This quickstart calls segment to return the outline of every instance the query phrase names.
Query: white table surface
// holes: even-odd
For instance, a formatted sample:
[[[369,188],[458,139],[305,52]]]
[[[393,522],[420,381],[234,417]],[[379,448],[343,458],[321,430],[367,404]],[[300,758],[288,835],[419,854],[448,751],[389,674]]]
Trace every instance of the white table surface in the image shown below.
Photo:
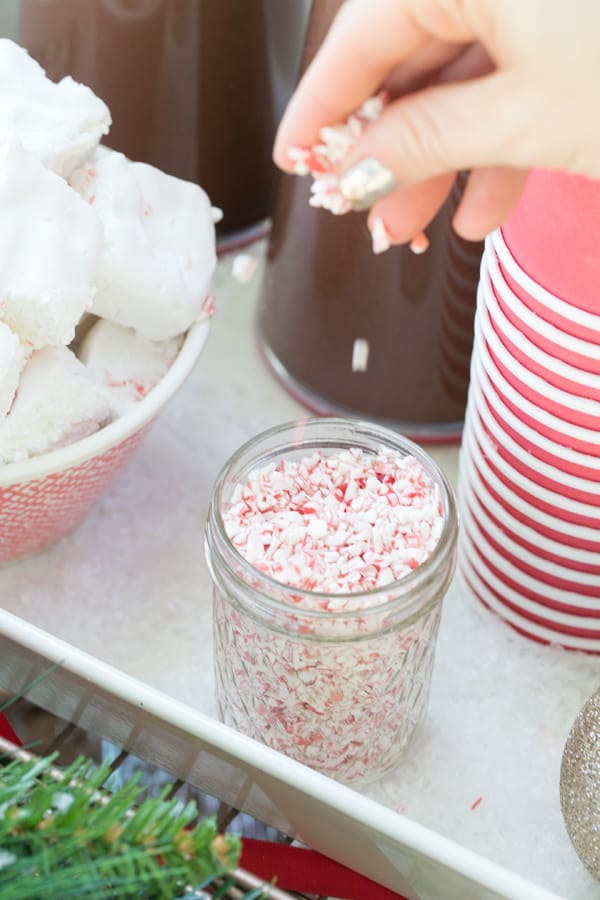
[[[203,528],[212,484],[225,460],[242,442],[263,429],[306,413],[273,378],[257,353],[254,328],[256,302],[261,283],[261,269],[249,285],[239,285],[231,276],[232,254],[221,257],[214,286],[218,306],[206,347],[191,377],[166,409],[131,462],[75,532],[41,554],[0,568],[0,600],[5,609],[207,714],[214,716],[210,579],[204,559]],[[599,658],[541,647],[521,637],[484,610],[474,605],[455,582],[447,595],[438,644],[429,717],[398,770],[364,793],[566,898],[600,898],[600,885],[587,874],[573,851],[564,828],[559,805],[559,769],[564,742],[575,716],[600,679]],[[428,448],[456,486],[458,448],[448,445]],[[264,241],[246,250],[263,259]]]

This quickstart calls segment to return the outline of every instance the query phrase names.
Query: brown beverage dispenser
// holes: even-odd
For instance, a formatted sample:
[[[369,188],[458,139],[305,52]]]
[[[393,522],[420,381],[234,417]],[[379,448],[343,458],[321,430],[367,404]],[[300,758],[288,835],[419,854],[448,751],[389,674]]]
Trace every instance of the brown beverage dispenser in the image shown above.
[[[464,241],[452,230],[451,221],[467,176],[459,176],[444,206],[426,230],[431,244],[425,254],[416,256],[405,245],[374,256],[364,213],[335,217],[323,210],[309,207],[310,179],[283,175],[278,184],[258,319],[259,339],[264,356],[279,379],[300,401],[319,414],[337,414],[366,417],[394,426],[415,439],[425,441],[459,440],[467,398],[475,303],[482,244]],[[313,0],[300,70],[309,63],[341,4],[341,0]],[[369,350],[367,371],[352,371],[353,346],[357,338],[367,341]]]
[[[271,157],[274,132],[295,81],[308,9],[308,0],[21,0],[19,40],[55,80],[67,74],[90,86],[110,107],[114,123],[106,143],[133,159],[151,163],[174,175],[199,183],[225,215],[217,230],[222,247],[228,235],[235,241],[265,230],[264,221],[271,213],[276,172]]]

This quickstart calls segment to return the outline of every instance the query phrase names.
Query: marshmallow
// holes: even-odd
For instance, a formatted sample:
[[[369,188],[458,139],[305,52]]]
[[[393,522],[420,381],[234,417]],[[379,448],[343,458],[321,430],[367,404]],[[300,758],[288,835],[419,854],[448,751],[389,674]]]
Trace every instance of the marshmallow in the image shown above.
[[[17,390],[20,373],[25,362],[25,349],[20,343],[18,338],[6,324],[0,322],[0,422],[8,413],[11,407]]]
[[[150,341],[135,331],[101,318],[87,331],[78,349],[78,357],[97,380],[106,386],[106,393],[113,415],[121,415],[134,403],[144,397],[164,376],[177,356],[181,343],[180,339],[175,338],[158,342]]]
[[[14,131],[18,134],[25,148],[45,166],[64,178],[68,177],[74,169],[92,155],[103,135],[108,133],[111,122],[110,110],[89,88],[76,82],[69,76],[56,83],[47,78],[44,69],[28,55],[27,51],[8,39],[0,39],[0,141]]]
[[[67,347],[47,347],[34,352],[22,373],[16,398],[9,414],[0,424],[0,462],[14,462],[62,447],[88,436],[107,423],[110,417],[109,405],[101,390],[82,364]]]
[[[206,194],[199,186],[168,175],[149,165],[130,161],[121,153],[100,154],[92,163],[77,170],[70,179],[71,184],[99,215],[104,227],[104,243],[96,274],[96,291],[92,311],[99,316],[135,329],[150,340],[167,339],[183,333],[200,313],[209,288],[216,263],[215,232],[210,202]]]
[[[76,324],[93,300],[93,278],[102,243],[102,226],[94,210],[62,179],[47,169],[24,149],[18,138],[12,137],[0,144],[0,319],[10,326],[24,342],[29,342],[37,348],[50,344],[68,344],[73,338]]]

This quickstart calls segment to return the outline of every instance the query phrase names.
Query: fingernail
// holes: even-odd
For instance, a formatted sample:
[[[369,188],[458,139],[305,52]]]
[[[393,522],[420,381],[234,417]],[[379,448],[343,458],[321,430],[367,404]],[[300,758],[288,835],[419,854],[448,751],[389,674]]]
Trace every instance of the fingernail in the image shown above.
[[[349,169],[340,177],[339,184],[341,193],[354,210],[358,211],[367,209],[380,199],[388,194],[398,186],[394,174],[375,158],[368,157],[361,160]]]
[[[378,255],[390,249],[391,245],[391,236],[386,227],[384,222],[381,217],[376,217],[370,226],[373,253]]]
[[[418,232],[412,239],[409,244],[409,248],[414,254],[419,255],[423,254],[428,248],[430,244],[429,240],[424,232]]]

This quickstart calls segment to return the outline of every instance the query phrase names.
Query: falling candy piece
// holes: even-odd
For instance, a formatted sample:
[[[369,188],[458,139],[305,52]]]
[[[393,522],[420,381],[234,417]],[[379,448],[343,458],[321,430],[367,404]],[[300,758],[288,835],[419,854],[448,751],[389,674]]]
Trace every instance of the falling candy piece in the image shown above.
[[[235,280],[241,284],[245,284],[249,283],[254,275],[258,265],[258,260],[254,256],[247,254],[239,254],[233,259],[232,271],[232,275]]]
[[[354,341],[352,359],[352,372],[367,372],[368,362],[370,349],[368,341],[364,339],[358,338]]]

